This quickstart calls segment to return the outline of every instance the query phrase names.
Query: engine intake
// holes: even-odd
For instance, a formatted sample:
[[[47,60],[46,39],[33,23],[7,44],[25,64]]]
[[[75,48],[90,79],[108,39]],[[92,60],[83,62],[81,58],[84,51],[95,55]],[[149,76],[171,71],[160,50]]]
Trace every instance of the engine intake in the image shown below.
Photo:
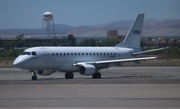
[[[82,75],[93,75],[96,71],[96,69],[94,65],[86,64],[82,65],[79,67],[79,73]]]

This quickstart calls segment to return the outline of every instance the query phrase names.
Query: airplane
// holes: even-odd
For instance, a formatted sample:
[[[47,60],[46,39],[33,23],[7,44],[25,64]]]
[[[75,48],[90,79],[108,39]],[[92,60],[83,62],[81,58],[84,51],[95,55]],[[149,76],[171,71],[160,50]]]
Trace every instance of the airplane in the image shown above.
[[[45,76],[50,75],[56,72],[56,71],[65,72],[65,78],[68,79],[73,79],[74,77],[73,71],[74,72],[78,72],[82,75],[92,75],[92,78],[101,78],[101,73],[99,72],[101,69],[108,68],[118,63],[130,61],[136,61],[154,59],[158,58],[154,56],[148,57],[139,57],[141,54],[149,52],[161,50],[166,48],[163,48],[144,51],[141,50],[140,45],[142,31],[144,19],[144,14],[138,14],[137,18],[136,19],[133,23],[126,36],[124,40],[115,46],[113,47],[70,47],[52,46],[44,47],[46,46],[38,47],[34,47],[26,49],[26,50],[17,57],[13,63],[14,66],[21,69],[25,69],[32,73],[32,75],[31,79],[33,80],[37,80],[37,74]]]

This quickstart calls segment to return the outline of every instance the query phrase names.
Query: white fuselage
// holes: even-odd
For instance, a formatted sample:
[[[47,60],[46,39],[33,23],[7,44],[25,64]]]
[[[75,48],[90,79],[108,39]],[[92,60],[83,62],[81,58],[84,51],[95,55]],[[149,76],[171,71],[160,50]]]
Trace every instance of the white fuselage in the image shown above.
[[[30,54],[20,55],[13,63],[17,65],[15,66],[24,69],[29,69],[27,70],[35,69],[39,70],[43,69],[50,70],[56,70],[66,72],[71,72],[78,71],[78,67],[73,66],[74,63],[81,62],[86,62],[110,60],[125,59],[132,58],[132,54],[134,51],[135,50],[131,48],[113,47],[35,47],[27,49],[23,52],[27,52]],[[32,55],[32,51],[36,53],[36,55]],[[100,66],[103,67],[107,67],[105,66]],[[97,66],[96,66],[97,68],[99,67]]]
[[[16,58],[13,64],[16,68],[26,69],[32,72],[32,80],[37,80],[36,72],[40,75],[50,75],[56,71],[59,71],[66,72],[65,77],[67,79],[73,79],[74,75],[73,72],[79,71],[78,72],[82,75],[92,75],[93,78],[101,78],[101,73],[98,71],[103,68],[107,68],[112,65],[123,62],[132,61],[137,61],[150,59],[154,59],[157,57],[144,57],[140,58],[134,56],[138,56],[138,54],[142,54],[143,53],[140,48],[141,37],[144,18],[144,14],[138,14],[137,18],[136,19],[133,23],[124,40],[118,44],[114,47],[59,47],[33,47],[25,50],[21,55]]]
[[[54,71],[52,70],[57,70],[65,72],[72,72],[80,70],[82,70],[83,71],[79,73],[86,74],[92,74],[92,76],[95,72],[96,74],[99,69],[108,67],[109,64],[118,62],[131,61],[146,59],[148,58],[135,58],[132,54],[138,51],[142,51],[140,49],[140,45],[142,30],[144,18],[144,14],[138,14],[137,18],[136,19],[133,23],[125,38],[122,42],[118,44],[114,47],[34,47],[27,49],[14,61],[13,65],[19,68],[31,70],[51,70],[52,73]]]

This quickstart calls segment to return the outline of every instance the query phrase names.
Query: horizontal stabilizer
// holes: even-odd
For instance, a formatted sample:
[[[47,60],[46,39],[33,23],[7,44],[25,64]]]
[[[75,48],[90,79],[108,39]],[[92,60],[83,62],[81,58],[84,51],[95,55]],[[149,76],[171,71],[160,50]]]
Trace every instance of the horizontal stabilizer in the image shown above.
[[[143,51],[133,53],[133,55],[137,55],[147,53],[151,52],[158,51],[170,48],[168,47],[163,48],[155,49]]]

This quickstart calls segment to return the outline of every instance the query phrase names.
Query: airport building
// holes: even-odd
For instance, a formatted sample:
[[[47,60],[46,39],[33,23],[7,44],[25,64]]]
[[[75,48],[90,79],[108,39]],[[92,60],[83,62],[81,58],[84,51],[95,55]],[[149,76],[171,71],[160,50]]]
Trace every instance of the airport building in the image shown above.
[[[118,37],[118,30],[108,30],[107,33],[107,38],[112,39],[117,39]]]
[[[118,35],[118,30],[108,30],[107,33],[107,37],[108,39],[117,40],[120,42],[124,40],[123,39],[125,38],[125,35]]]

